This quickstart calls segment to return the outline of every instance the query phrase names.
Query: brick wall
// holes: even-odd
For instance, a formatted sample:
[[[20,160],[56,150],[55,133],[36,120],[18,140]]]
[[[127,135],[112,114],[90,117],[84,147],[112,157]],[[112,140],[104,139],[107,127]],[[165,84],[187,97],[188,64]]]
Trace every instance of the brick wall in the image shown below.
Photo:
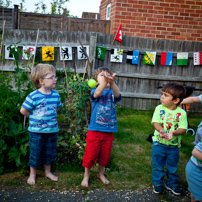
[[[106,19],[106,8],[109,2],[111,5],[111,11],[110,18],[112,27],[111,28],[111,33],[114,34],[116,33],[120,24],[122,25],[122,29],[123,35],[142,37],[157,39],[170,40],[191,41],[195,41],[202,42],[202,0],[102,0],[100,4],[100,9],[101,19]]]

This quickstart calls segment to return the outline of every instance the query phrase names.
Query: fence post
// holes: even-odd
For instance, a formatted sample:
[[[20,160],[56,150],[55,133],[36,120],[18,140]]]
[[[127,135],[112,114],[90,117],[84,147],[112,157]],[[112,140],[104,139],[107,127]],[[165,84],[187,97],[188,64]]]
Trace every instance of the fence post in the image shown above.
[[[12,25],[13,29],[18,29],[18,5],[14,5],[14,9],[12,11],[12,21],[13,27]]]
[[[67,29],[67,9],[63,9],[63,13],[61,25],[61,29],[62,31],[66,31]]]
[[[69,17],[67,17],[67,30],[65,31],[72,31],[70,30],[71,26],[70,28],[71,21],[71,18]]]
[[[94,74],[94,70],[95,56],[96,49],[97,37],[97,33],[91,33],[90,37],[89,50],[89,58],[90,64],[88,64],[90,71],[87,71],[91,74],[89,75],[91,79],[93,72]]]

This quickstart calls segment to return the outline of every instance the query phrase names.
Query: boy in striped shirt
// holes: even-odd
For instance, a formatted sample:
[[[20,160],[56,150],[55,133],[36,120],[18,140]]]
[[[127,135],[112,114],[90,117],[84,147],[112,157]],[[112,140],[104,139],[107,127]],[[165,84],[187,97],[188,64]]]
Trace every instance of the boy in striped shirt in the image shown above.
[[[33,185],[36,183],[36,172],[37,168],[43,164],[44,166],[45,176],[53,181],[58,181],[58,177],[51,173],[51,165],[55,159],[56,155],[57,137],[57,133],[59,130],[57,120],[57,114],[58,108],[62,106],[61,100],[58,92],[51,89],[55,88],[57,79],[56,74],[56,70],[52,65],[46,64],[39,64],[31,71],[31,79],[36,88],[36,90],[29,94],[22,105],[20,110],[21,114],[29,118],[29,128],[28,126],[29,134],[30,158],[29,157],[30,175],[27,181],[28,184]]]

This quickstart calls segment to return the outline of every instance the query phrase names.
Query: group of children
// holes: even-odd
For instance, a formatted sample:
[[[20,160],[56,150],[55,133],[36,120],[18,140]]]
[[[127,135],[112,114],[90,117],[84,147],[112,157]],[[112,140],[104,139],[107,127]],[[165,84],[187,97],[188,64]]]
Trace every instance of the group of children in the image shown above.
[[[187,131],[187,116],[185,111],[178,106],[180,104],[185,104],[197,102],[202,102],[202,95],[185,99],[186,90],[180,83],[168,83],[162,87],[161,105],[157,106],[153,115],[152,120],[155,130],[153,138],[152,151],[152,181],[154,193],[163,193],[164,187],[168,190],[172,191],[175,195],[181,195],[181,190],[178,186],[179,178],[177,165],[179,160],[179,149],[181,145],[181,136]],[[51,165],[56,156],[57,134],[59,130],[57,120],[57,111],[62,105],[59,94],[54,90],[57,80],[55,68],[51,65],[45,64],[39,64],[31,71],[31,79],[37,89],[29,94],[22,105],[20,112],[25,116],[29,118],[29,133],[30,157],[29,159],[30,173],[27,183],[33,185],[36,183],[36,169],[43,164],[45,172],[45,176],[54,181],[58,181],[58,177],[51,173]],[[116,74],[111,72],[109,68],[105,67],[101,67],[95,73],[93,78],[97,81],[97,87],[92,89],[91,94],[92,107],[91,118],[86,139],[86,147],[82,165],[85,167],[84,177],[81,183],[81,186],[88,187],[89,183],[90,171],[97,158],[99,166],[99,172],[98,177],[105,185],[110,183],[104,175],[105,168],[109,161],[114,138],[112,133],[117,132],[117,126],[116,103],[121,100],[121,94],[115,82],[115,78]],[[202,122],[197,131],[195,141],[196,145],[192,152],[192,156],[186,167],[186,176],[192,201],[202,201],[202,134]],[[166,181],[164,186],[164,177],[166,175]],[[163,169],[166,165],[166,171]]]

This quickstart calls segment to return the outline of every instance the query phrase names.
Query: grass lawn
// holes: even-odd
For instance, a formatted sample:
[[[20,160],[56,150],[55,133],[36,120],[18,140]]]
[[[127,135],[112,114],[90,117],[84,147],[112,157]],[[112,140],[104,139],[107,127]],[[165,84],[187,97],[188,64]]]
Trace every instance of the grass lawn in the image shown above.
[[[17,172],[7,173],[0,175],[1,189],[9,189],[22,188],[34,190],[67,190],[88,191],[94,189],[117,190],[128,190],[145,189],[152,186],[151,181],[152,166],[151,157],[152,144],[146,141],[147,136],[154,131],[151,121],[153,111],[141,111],[118,107],[117,113],[118,115],[118,128],[119,132],[114,134],[115,139],[113,143],[113,147],[110,161],[106,169],[106,177],[112,182],[108,185],[104,185],[97,178],[98,165],[96,164],[91,171],[91,177],[89,183],[89,188],[84,188],[80,186],[81,180],[82,182],[84,169],[82,166],[68,165],[59,166],[55,166],[54,172],[59,178],[59,182],[55,183],[44,177],[43,169],[39,169],[37,175],[37,184],[34,186],[27,185],[26,181],[29,174],[29,169],[23,175]],[[193,143],[195,136],[191,136],[190,134],[184,134],[182,140],[182,146],[180,150],[179,172],[180,178],[180,186],[187,189],[187,185],[185,177],[185,166],[189,159],[194,146]],[[189,120],[190,126],[196,130],[198,124],[200,123],[201,119],[195,115],[189,114]]]

